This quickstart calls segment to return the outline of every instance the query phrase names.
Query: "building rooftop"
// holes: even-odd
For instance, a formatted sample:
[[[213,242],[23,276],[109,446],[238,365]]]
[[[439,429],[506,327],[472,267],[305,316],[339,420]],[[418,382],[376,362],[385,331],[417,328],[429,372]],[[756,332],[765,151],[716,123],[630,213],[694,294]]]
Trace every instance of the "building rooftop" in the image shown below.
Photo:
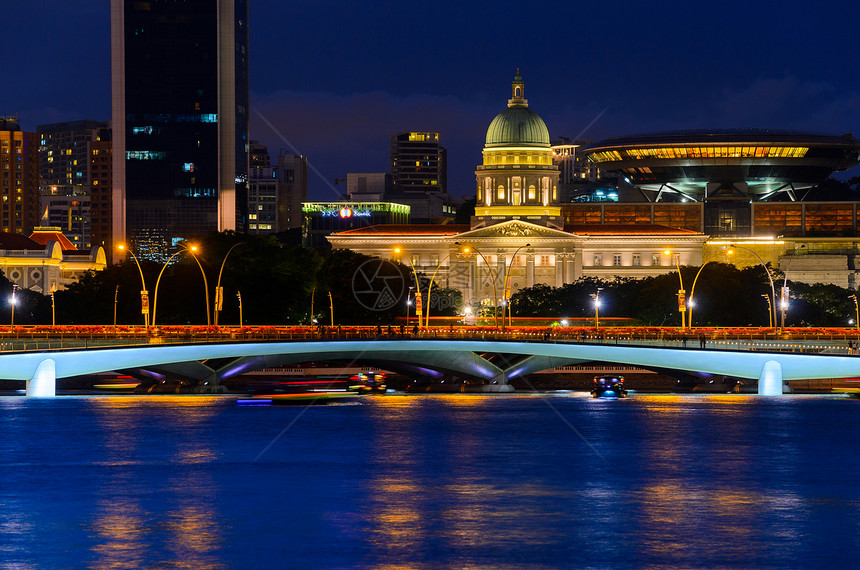
[[[381,236],[391,235],[392,236],[401,236],[405,235],[416,236],[424,235],[433,236],[446,236],[459,234],[470,230],[470,225],[452,224],[429,224],[425,225],[387,224],[376,225],[337,232],[339,236],[347,235],[352,236],[368,235]]]
[[[30,239],[43,246],[47,244],[50,241],[55,241],[59,243],[61,248],[64,252],[69,251],[76,251],[77,247],[62,233],[60,228],[54,227],[36,227],[30,237]]]

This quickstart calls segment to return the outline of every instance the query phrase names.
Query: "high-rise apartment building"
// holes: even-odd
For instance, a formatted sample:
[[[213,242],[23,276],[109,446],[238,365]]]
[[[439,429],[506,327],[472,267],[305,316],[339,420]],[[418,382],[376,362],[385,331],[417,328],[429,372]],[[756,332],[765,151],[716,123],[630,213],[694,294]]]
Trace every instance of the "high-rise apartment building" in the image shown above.
[[[401,132],[391,136],[390,152],[391,172],[394,184],[400,192],[433,192],[444,193],[447,189],[447,170],[446,149],[439,143],[439,133],[431,132]]]
[[[249,147],[250,166],[249,175],[248,208],[248,233],[258,235],[273,234],[278,231],[278,189],[277,170],[272,166],[270,155],[266,146],[256,141],[251,141]]]
[[[3,232],[20,233],[29,235],[38,224],[39,216],[39,138],[37,133],[25,132],[21,130],[16,117],[0,117],[0,228]]]
[[[107,246],[110,234],[111,148],[111,131],[109,123],[92,120],[74,121],[41,125],[37,127],[40,138],[39,163],[41,203],[41,225],[61,228],[65,235],[78,249],[89,249],[93,243]],[[102,209],[96,216],[99,220],[98,240],[93,242],[91,200],[94,190],[98,195],[98,207]]]
[[[166,255],[178,240],[214,230],[245,230],[247,222],[248,138],[248,0],[111,0],[112,38],[113,188],[113,233],[116,240],[130,239],[142,253],[158,258]]]

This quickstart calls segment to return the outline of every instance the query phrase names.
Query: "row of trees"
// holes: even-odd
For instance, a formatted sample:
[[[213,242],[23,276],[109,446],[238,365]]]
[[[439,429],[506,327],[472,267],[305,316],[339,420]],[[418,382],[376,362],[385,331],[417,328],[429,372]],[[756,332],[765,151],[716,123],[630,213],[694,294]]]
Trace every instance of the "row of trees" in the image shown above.
[[[414,285],[411,268],[395,263],[384,262],[387,275],[381,275],[379,261],[348,250],[320,251],[282,243],[273,237],[240,236],[227,232],[211,234],[201,242],[197,255],[207,275],[211,310],[219,270],[227,252],[236,246],[227,259],[221,280],[225,298],[219,324],[239,324],[239,305],[236,293],[241,291],[244,323],[264,325],[309,324],[312,298],[315,317],[323,324],[331,323],[330,306],[334,307],[334,324],[387,324],[405,315],[408,287]],[[513,316],[559,318],[594,317],[593,293],[600,287],[601,316],[632,317],[645,326],[676,326],[680,324],[676,293],[679,287],[677,271],[651,278],[602,280],[586,278],[558,288],[539,285],[516,292],[512,298]],[[768,305],[762,295],[771,295],[770,283],[762,266],[739,269],[730,264],[710,263],[702,270],[695,289],[694,325],[701,326],[768,326]],[[134,261],[124,261],[100,272],[84,274],[78,282],[55,294],[57,324],[112,324],[116,310],[116,324],[144,324],[140,309],[140,273]],[[163,272],[158,292],[157,324],[205,324],[207,320],[206,296],[200,269],[189,255],[183,254]],[[852,291],[832,285],[807,285],[789,281],[793,301],[786,315],[786,326],[846,326],[855,313]],[[48,324],[52,322],[52,298],[37,293],[18,290],[15,311],[15,324]],[[433,316],[455,316],[462,307],[460,293],[433,285]],[[152,304],[155,300],[155,283],[163,264],[140,260]],[[0,276],[0,318],[10,321],[12,283]],[[698,267],[680,267],[688,297]],[[772,270],[778,296],[783,274]],[[426,305],[429,280],[424,278],[420,285]],[[387,289],[389,281],[400,285]]]
[[[512,298],[513,315],[526,317],[533,316],[563,318],[595,316],[592,295],[600,287],[600,316],[631,317],[646,326],[680,326],[677,296],[679,281],[677,270],[667,274],[649,278],[602,280],[588,277],[558,288],[540,285],[518,291]],[[740,269],[730,264],[713,262],[706,265],[699,276],[694,293],[693,324],[697,326],[768,326],[770,322],[768,302],[762,295],[771,296],[771,284],[763,267],[757,266]],[[852,291],[833,285],[818,284],[810,285],[788,280],[792,302],[786,312],[785,326],[848,326],[850,320],[855,318],[855,308]],[[681,266],[680,270],[688,299],[699,267]],[[771,270],[778,299],[784,275],[777,270]]]

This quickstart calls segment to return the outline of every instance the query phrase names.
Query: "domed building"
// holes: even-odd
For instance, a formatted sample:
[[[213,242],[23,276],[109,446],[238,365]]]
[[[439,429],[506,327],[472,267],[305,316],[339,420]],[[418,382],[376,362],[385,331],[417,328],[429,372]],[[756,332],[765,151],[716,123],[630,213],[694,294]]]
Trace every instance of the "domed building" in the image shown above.
[[[508,219],[527,219],[533,223],[561,229],[562,224],[558,202],[558,168],[553,162],[548,128],[542,118],[528,107],[523,79],[518,70],[511,85],[511,95],[506,108],[491,121],[487,131],[482,164],[477,166],[476,172],[477,190],[476,217],[472,225],[473,229]]]
[[[505,306],[515,291],[538,284],[561,286],[583,278],[647,277],[674,271],[677,265],[701,265],[702,245],[708,237],[696,231],[657,225],[564,224],[558,199],[559,170],[553,162],[548,128],[542,118],[528,107],[523,79],[518,71],[511,85],[511,95],[506,108],[490,121],[483,149],[483,161],[475,170],[477,187],[475,215],[469,225],[443,224],[383,224],[343,231],[326,236],[334,249],[348,249],[375,257],[394,260],[414,269],[417,276],[423,275],[420,288],[424,290],[432,275],[436,286],[461,290],[465,305],[463,315],[478,314],[478,310]],[[429,299],[431,309],[439,300]]]

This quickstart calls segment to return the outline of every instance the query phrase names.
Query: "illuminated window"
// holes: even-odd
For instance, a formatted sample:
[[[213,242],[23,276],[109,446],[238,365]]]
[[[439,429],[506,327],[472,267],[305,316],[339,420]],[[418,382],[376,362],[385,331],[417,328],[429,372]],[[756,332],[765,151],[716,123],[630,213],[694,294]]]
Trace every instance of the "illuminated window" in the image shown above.
[[[497,198],[501,200],[504,200],[505,196],[505,190],[504,186],[500,185],[499,185],[497,189]]]
[[[531,200],[535,200],[536,198],[536,189],[534,185],[530,185],[528,189],[528,199]]]
[[[640,266],[641,264],[641,256],[638,254],[634,254],[632,260],[632,265],[635,266]]]
[[[622,264],[622,256],[619,254],[615,254],[613,257],[613,265],[616,266],[621,266]]]
[[[543,266],[550,266],[551,264],[550,256],[548,255],[541,255],[540,258],[540,265]]]
[[[249,214],[249,220],[255,220],[257,219],[257,215],[255,214]]]
[[[601,254],[595,254],[593,257],[593,265],[596,266],[601,266],[603,265],[602,256]]]
[[[659,266],[661,265],[661,261],[660,256],[659,254],[652,254],[652,258],[651,265],[654,266]]]
[[[411,257],[411,265],[416,266],[420,265],[420,255],[414,253]]]

